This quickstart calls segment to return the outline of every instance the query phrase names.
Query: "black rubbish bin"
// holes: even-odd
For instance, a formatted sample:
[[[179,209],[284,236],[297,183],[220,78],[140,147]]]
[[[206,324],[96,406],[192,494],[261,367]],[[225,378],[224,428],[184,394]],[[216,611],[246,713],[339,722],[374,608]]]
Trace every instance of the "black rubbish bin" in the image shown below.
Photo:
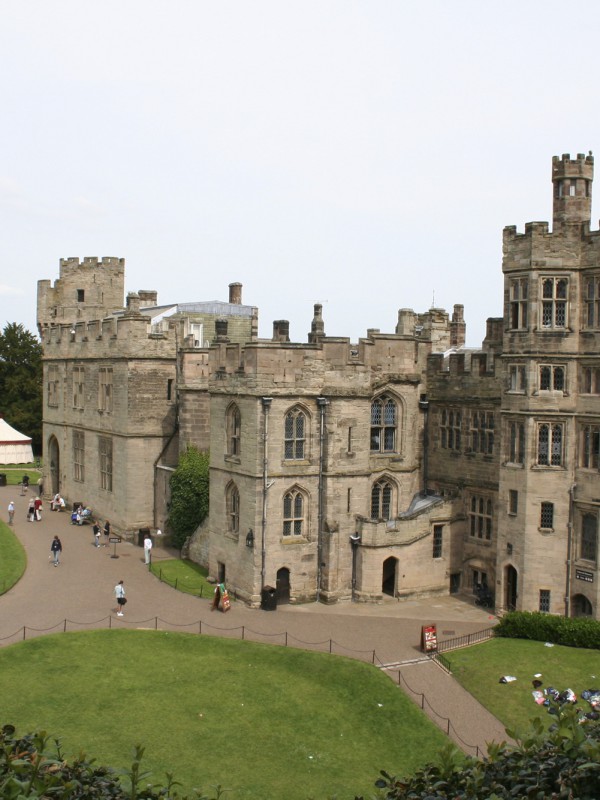
[[[7,486],[7,475],[3,473],[0,473],[0,486]]]
[[[262,589],[261,596],[261,608],[264,610],[277,610],[277,602],[276,589],[271,586],[266,586]]]
[[[138,541],[137,542],[138,546],[143,547],[145,538],[150,535],[150,529],[146,528],[142,528],[144,529],[139,529],[138,537]]]

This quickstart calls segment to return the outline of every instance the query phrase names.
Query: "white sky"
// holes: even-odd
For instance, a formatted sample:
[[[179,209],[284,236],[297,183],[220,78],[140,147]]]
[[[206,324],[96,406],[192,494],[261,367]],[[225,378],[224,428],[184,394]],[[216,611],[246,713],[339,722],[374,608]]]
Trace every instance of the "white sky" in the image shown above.
[[[554,0],[413,0],[300,0],[0,0],[0,83],[2,106],[0,181],[0,325],[16,321],[35,331],[36,280],[58,278],[60,257],[117,256],[126,258],[126,290],[158,289],[159,302],[227,300],[229,282],[243,282],[243,303],[259,306],[260,336],[270,338],[274,319],[289,319],[291,341],[306,341],[316,301],[322,303],[326,335],[359,338],[370,327],[393,333],[399,308],[426,309],[464,303],[468,344],[478,346],[485,333],[485,318],[502,314],[501,236],[504,225],[551,219],[551,157],[600,149],[600,105],[598,101],[600,2],[589,0],[568,4]]]

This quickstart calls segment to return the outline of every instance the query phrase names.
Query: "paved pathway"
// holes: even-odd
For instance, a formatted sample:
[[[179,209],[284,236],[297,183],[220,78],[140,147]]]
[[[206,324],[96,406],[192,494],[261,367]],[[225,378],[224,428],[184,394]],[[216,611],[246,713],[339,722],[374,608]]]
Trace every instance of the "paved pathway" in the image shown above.
[[[0,487],[0,502],[4,520],[9,500],[16,504],[14,531],[25,546],[29,564],[21,582],[0,598],[0,646],[22,640],[25,626],[28,639],[46,632],[96,627],[161,628],[228,636],[274,643],[295,645],[322,650],[331,648],[335,653],[371,660],[374,650],[377,664],[400,665],[401,684],[420,705],[425,695],[424,708],[469,753],[485,754],[487,742],[507,739],[503,725],[420,651],[421,625],[436,623],[439,641],[478,631],[493,625],[496,619],[483,609],[451,597],[418,602],[390,600],[381,604],[342,604],[327,606],[317,603],[295,606],[281,606],[275,611],[252,610],[237,602],[227,614],[211,613],[209,600],[185,595],[160,582],[145,568],[142,547],[127,543],[95,549],[91,526],[73,526],[67,513],[50,512],[46,500],[42,522],[29,523],[26,518],[27,502],[36,487],[23,497],[19,487]],[[113,587],[123,578],[129,599],[123,619],[116,617]],[[56,533],[64,544],[60,567],[54,567],[49,558],[50,542]],[[153,553],[154,561],[174,554],[155,546]],[[387,670],[397,681],[398,667]]]

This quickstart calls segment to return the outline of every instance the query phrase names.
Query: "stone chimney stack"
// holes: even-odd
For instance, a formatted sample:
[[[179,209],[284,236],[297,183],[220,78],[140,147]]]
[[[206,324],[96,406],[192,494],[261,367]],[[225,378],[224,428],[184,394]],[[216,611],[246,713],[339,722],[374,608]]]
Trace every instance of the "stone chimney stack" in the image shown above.
[[[464,346],[466,337],[466,324],[464,320],[464,305],[460,304],[454,304],[452,318],[449,326],[450,328],[450,345],[453,347],[460,347]]]
[[[314,304],[314,315],[311,326],[311,331],[308,337],[309,343],[317,343],[325,336],[324,327],[324,322],[322,316],[322,304]]]
[[[278,320],[273,322],[273,341],[284,342],[289,342],[289,321],[285,320]]]
[[[229,304],[242,305],[242,284],[238,282],[233,283],[229,284]]]
[[[140,300],[140,307],[148,307],[157,305],[157,290],[139,290],[138,293]]]
[[[140,298],[137,292],[131,292],[127,294],[126,303],[126,310],[125,314],[129,316],[136,315],[140,315]]]

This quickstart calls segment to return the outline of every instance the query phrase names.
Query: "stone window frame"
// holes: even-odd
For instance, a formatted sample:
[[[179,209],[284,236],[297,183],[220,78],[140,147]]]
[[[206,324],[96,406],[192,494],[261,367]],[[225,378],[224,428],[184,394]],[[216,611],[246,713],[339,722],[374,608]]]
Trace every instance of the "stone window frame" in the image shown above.
[[[460,452],[462,445],[462,428],[463,416],[462,409],[453,407],[444,407],[439,410],[439,420],[440,442],[441,448]]]
[[[468,513],[469,525],[469,534],[472,539],[478,539],[484,541],[491,541],[493,532],[493,500],[489,496],[476,493],[472,493],[469,497]]]
[[[282,510],[283,516],[282,533],[283,539],[309,539],[308,532],[308,521],[307,517],[308,505],[308,496],[305,490],[299,486],[295,485],[284,493],[282,500]]]
[[[600,329],[600,274],[585,275],[582,281],[583,329],[594,330]]]
[[[286,461],[303,461],[309,458],[308,448],[310,440],[310,415],[305,407],[300,404],[295,404],[284,412],[283,421],[283,459]]]
[[[47,380],[47,405],[50,407],[59,407],[59,376],[58,365],[54,364],[50,364],[48,367]]]
[[[539,612],[544,613],[550,613],[551,603],[551,590],[547,589],[539,589]]]
[[[565,423],[552,421],[539,421],[537,424],[537,434],[536,439],[537,443],[536,464],[538,467],[549,468],[564,468],[565,456],[564,450],[565,446]]]
[[[84,431],[78,430],[73,430],[72,435],[73,467],[73,477],[74,481],[83,483],[85,480],[85,435]]]
[[[495,420],[493,411],[481,410],[471,410],[469,417],[469,430],[470,452],[488,455],[493,455],[494,443]]]
[[[565,276],[547,276],[540,276],[540,328],[544,330],[564,330],[568,327],[569,316],[568,312],[569,278]]]
[[[511,278],[509,284],[509,318],[508,322],[510,330],[528,330],[529,278],[525,276]]]
[[[238,405],[234,402],[229,405],[226,412],[226,455],[236,458],[239,458],[241,454],[241,413]]]
[[[526,448],[526,428],[524,420],[519,419],[509,419],[507,422],[507,463],[523,466],[525,462]]]
[[[386,475],[382,475],[371,485],[369,519],[383,521],[388,521],[394,518],[396,495],[396,486],[393,480]]]
[[[598,423],[589,423],[580,425],[579,466],[585,469],[596,470],[600,469],[600,422]]]
[[[580,516],[579,554],[579,558],[594,564],[598,564],[598,514],[590,511],[583,511]],[[594,523],[592,528],[590,523]]]
[[[540,363],[538,366],[538,391],[556,391],[565,394],[567,390],[567,368],[565,364]]]
[[[443,532],[444,526],[441,524],[434,524],[432,532],[432,559],[439,559],[443,557]]]
[[[85,367],[81,365],[73,366],[72,373],[73,407],[75,409],[83,410],[85,406]]]
[[[554,531],[555,513],[555,504],[550,501],[541,501],[540,506],[540,510],[539,531]]]
[[[386,391],[373,398],[370,407],[370,454],[393,455],[399,453],[400,427],[401,411],[402,407],[399,398],[390,392]]]
[[[225,491],[227,523],[228,527],[228,532],[235,534],[239,534],[240,518],[240,495],[239,490],[235,482],[231,480],[228,484]]]
[[[508,506],[508,514],[511,516],[517,516],[518,512],[518,506],[519,494],[518,490],[513,489],[509,489]]]
[[[526,364],[522,362],[513,362],[508,365],[508,387],[506,391],[517,394],[526,394],[527,390],[527,377]]]
[[[112,492],[113,482],[113,442],[111,437],[105,436],[98,436],[99,460],[100,482],[100,488],[108,492]]]
[[[580,369],[580,392],[585,395],[600,395],[600,365],[596,364],[589,365],[582,365]]]
[[[105,413],[112,413],[113,409],[113,367],[100,367],[98,371],[98,410]]]

